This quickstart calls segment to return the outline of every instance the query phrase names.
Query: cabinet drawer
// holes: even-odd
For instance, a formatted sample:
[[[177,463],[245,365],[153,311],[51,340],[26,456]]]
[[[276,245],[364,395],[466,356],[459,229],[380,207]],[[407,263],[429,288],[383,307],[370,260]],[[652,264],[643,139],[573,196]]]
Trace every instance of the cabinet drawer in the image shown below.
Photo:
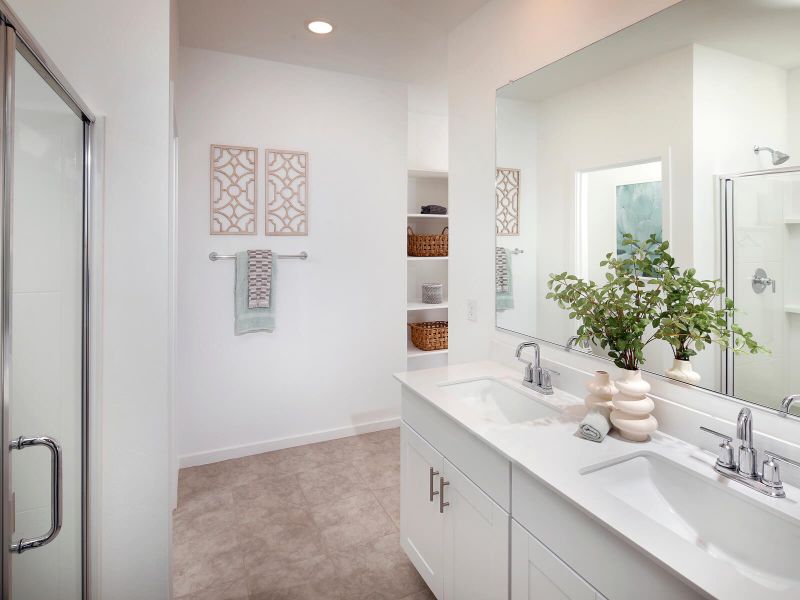
[[[591,517],[545,485],[515,466],[512,471],[512,517],[573,570],[610,600],[640,598],[643,590],[647,590],[647,600],[686,600],[704,598],[701,594],[627,542],[616,536]]]
[[[510,463],[500,454],[473,435],[461,425],[456,423],[439,410],[404,386],[402,390],[402,419],[471,480],[501,507],[506,511],[510,511]]]

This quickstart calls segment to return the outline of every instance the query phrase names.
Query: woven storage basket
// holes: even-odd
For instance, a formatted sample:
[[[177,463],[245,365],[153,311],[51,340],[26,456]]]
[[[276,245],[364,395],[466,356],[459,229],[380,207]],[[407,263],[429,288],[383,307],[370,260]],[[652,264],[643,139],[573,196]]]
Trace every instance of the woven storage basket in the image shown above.
[[[408,323],[411,330],[411,340],[413,345],[417,348],[424,351],[442,350],[448,348],[448,322],[444,321],[434,321],[436,322]]]
[[[407,229],[408,233],[407,254],[413,257],[431,257],[448,256],[448,228],[446,227],[442,230],[441,234],[415,234],[410,225]]]

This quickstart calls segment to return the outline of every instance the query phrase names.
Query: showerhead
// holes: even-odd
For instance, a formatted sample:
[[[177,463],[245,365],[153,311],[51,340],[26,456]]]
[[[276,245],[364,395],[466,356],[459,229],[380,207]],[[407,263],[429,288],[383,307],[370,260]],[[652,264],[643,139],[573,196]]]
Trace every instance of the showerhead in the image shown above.
[[[768,151],[771,155],[772,159],[772,163],[776,166],[782,164],[788,160],[790,156],[780,151],[767,147],[754,146],[754,153],[757,154],[761,151]]]

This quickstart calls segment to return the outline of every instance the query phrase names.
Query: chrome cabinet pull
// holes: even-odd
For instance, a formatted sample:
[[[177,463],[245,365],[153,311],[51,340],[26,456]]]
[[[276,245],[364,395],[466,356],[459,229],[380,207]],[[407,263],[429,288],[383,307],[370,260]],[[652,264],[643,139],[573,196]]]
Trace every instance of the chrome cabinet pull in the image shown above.
[[[440,513],[444,513],[444,508],[450,505],[450,502],[444,502],[444,487],[450,484],[449,482],[444,480],[441,476],[439,479],[439,509]]]
[[[434,491],[434,477],[439,475],[439,471],[435,471],[433,467],[430,467],[429,474],[429,501],[432,502],[434,501],[434,496],[438,495],[439,491]]]
[[[44,436],[30,438],[22,436],[10,443],[10,450],[21,450],[33,446],[45,446],[51,452],[51,526],[48,532],[43,535],[30,539],[21,538],[18,542],[10,544],[10,552],[21,553],[31,549],[39,548],[53,541],[61,530],[63,517],[62,472],[62,452],[60,446],[54,439]]]

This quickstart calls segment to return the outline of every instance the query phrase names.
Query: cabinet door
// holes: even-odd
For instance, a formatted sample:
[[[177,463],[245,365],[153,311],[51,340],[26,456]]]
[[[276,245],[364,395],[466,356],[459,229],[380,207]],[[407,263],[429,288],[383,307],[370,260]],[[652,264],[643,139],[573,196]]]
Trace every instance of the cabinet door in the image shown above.
[[[448,484],[442,488],[442,498],[447,504],[443,509],[445,527],[444,538],[444,600],[501,600],[508,597],[509,515],[455,467],[445,459],[443,477]]]
[[[401,545],[411,561],[437,599],[442,600],[443,518],[439,511],[438,491],[439,477],[443,471],[443,456],[404,423],[401,428]],[[436,495],[431,496],[432,490]]]
[[[567,565],[551,552],[517,522],[512,519],[511,570],[511,600],[603,600],[602,596]]]

